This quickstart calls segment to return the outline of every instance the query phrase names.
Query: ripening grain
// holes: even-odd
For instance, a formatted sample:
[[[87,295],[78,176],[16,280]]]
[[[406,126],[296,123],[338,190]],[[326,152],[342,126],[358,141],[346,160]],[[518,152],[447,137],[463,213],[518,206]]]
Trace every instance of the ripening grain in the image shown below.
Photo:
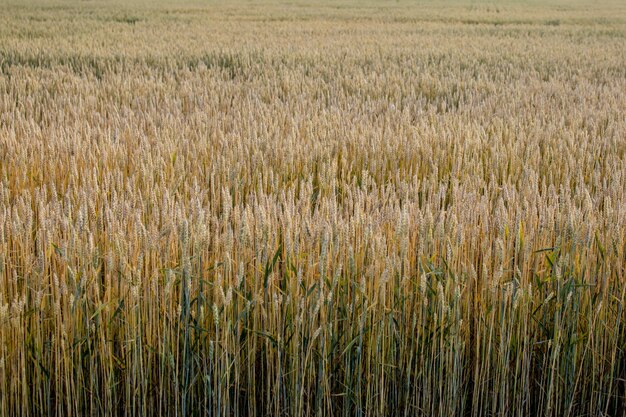
[[[626,416],[626,6],[620,2],[488,3],[417,3],[397,2],[290,4],[143,3],[135,0],[117,4],[94,1],[0,5],[0,416],[570,416]]]

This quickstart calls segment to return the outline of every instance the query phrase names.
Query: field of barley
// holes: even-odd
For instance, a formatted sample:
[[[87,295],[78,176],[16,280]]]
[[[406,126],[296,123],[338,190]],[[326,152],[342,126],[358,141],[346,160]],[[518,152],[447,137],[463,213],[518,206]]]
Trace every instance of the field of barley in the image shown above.
[[[347,0],[283,1],[143,0],[0,0],[0,416],[235,416],[479,417],[496,416],[626,416],[626,4],[622,1]]]

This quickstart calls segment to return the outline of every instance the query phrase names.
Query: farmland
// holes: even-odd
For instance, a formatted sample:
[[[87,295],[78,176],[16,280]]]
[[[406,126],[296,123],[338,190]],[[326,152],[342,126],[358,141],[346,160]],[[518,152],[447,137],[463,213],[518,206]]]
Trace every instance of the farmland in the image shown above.
[[[0,1],[0,416],[548,416],[626,416],[626,4],[618,1],[481,2],[381,1],[304,2],[116,1]]]

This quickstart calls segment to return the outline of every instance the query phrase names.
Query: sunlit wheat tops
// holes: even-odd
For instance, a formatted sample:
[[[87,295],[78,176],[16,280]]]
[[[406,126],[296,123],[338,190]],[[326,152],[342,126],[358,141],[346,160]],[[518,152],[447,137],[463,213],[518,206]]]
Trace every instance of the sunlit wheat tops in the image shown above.
[[[626,34],[626,7],[606,0],[600,4],[442,3],[240,4],[228,5],[73,2],[0,4],[0,416],[626,416]]]

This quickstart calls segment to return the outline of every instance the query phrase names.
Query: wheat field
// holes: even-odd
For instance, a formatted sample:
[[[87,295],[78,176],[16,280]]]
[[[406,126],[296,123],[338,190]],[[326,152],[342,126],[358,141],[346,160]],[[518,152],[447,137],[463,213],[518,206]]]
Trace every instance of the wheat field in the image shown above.
[[[0,416],[258,416],[626,416],[626,4],[619,1],[392,1],[238,2],[225,4],[212,1],[0,1]]]

